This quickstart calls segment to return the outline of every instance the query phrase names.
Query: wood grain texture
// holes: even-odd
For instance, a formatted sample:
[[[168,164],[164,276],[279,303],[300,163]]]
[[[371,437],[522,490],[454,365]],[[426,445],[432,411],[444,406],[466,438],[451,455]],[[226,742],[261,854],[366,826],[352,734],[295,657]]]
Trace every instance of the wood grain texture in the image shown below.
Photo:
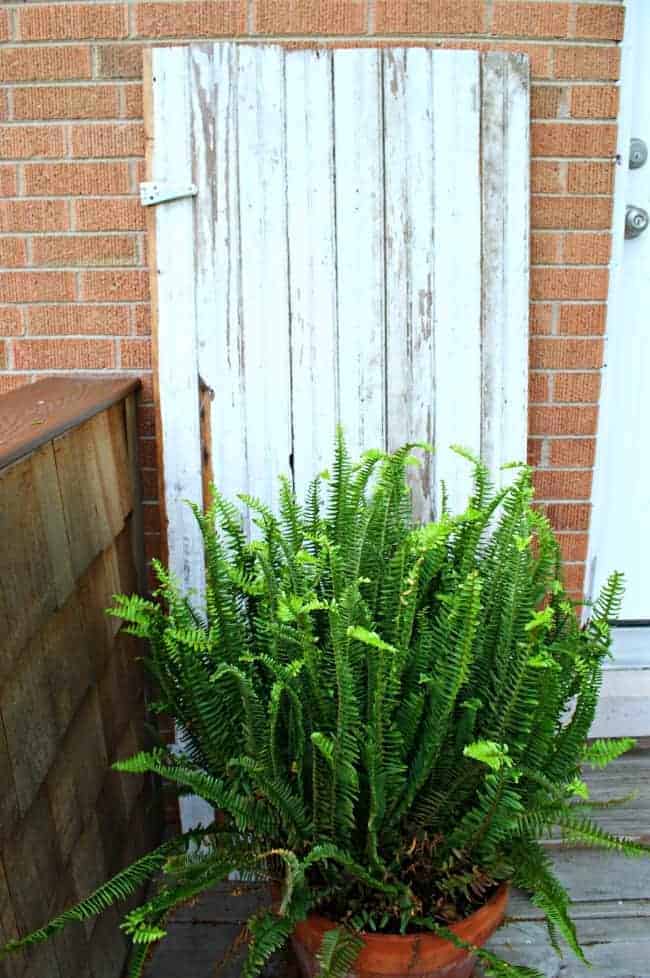
[[[131,531],[138,521],[139,496],[132,482],[134,459],[129,453],[128,414],[131,446],[135,438],[134,384],[100,384],[94,393],[86,384],[49,388],[48,441],[0,470],[0,846],[0,940],[34,928],[93,889],[104,869],[118,870],[157,841],[160,824],[145,782],[109,771],[110,762],[145,747],[143,677],[136,659],[142,652],[133,639],[119,635],[119,623],[105,614],[114,594],[137,589],[138,576]],[[65,978],[72,974],[90,978],[88,962],[93,961],[92,978],[119,978],[126,951],[116,928],[110,939],[105,924],[72,930],[43,948],[0,965],[2,978]],[[139,807],[147,808],[149,829],[140,824]]]
[[[210,393],[211,465],[216,482],[229,498],[244,490],[273,505],[277,499],[277,475],[290,472],[300,493],[329,459],[335,424],[342,422],[353,454],[370,447],[392,448],[408,440],[436,442],[438,454],[411,476],[417,517],[430,518],[444,478],[453,507],[462,506],[468,490],[468,466],[448,449],[455,442],[485,456],[498,482],[500,464],[525,455],[527,314],[528,78],[525,60],[515,55],[404,49],[286,50],[274,45],[219,44],[157,50],[153,56],[151,177],[172,181],[195,179],[199,196],[157,207],[158,386],[163,419],[173,411],[184,423],[170,419],[163,440],[166,494],[174,484],[193,500],[200,500],[199,384]],[[169,510],[171,567],[188,582],[200,563],[184,514],[177,507]],[[178,243],[186,241],[191,219],[193,255],[178,261]]]
[[[528,374],[527,332],[529,245],[529,83],[527,59],[522,55],[511,55],[505,58],[493,52],[482,56],[482,247],[483,281],[482,290],[483,396],[481,453],[499,485],[505,477],[498,468],[508,461],[526,461],[525,444],[527,428]]]
[[[19,388],[0,396],[0,469],[29,454],[53,438],[78,425],[123,399],[127,394],[138,389],[141,382],[136,378],[120,378],[113,380],[62,378],[48,378]]]
[[[169,564],[171,570],[199,602],[204,589],[204,572],[200,535],[187,501],[202,503],[202,485],[200,457],[199,394],[194,278],[195,259],[193,206],[191,198],[183,198],[156,208],[153,235],[155,239],[157,346],[156,363],[160,420],[159,436],[164,458],[164,479],[163,494]],[[190,103],[189,57],[185,48],[153,50],[151,66],[151,107],[153,139],[150,166],[152,180],[191,183],[192,166],[189,121]]]

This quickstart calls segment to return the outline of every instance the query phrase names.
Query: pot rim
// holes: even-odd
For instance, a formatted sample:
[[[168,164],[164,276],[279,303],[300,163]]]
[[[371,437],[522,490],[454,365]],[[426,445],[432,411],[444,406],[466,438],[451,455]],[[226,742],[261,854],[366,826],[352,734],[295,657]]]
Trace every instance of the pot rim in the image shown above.
[[[509,895],[510,883],[505,881],[500,884],[487,901],[467,916],[447,926],[449,930],[462,937],[462,931],[466,929],[463,925],[473,921],[479,916],[494,908],[499,904],[503,903],[504,909]],[[364,931],[359,932],[365,943],[385,942],[386,940],[404,942],[433,938],[445,941],[432,931],[423,930],[416,933],[400,934],[386,934]],[[319,914],[309,914],[307,919],[325,930],[340,926],[340,922]]]
[[[471,952],[457,947],[450,941],[431,932],[424,931],[416,934],[395,935],[360,932],[363,946],[359,953],[356,966],[360,975],[371,975],[376,978],[404,973],[411,974],[415,977],[434,974],[438,970],[453,964],[459,964],[471,957]],[[501,884],[484,904],[467,917],[450,925],[449,929],[459,938],[477,946],[482,946],[496,930],[505,916],[509,893],[509,883]],[[336,922],[315,914],[296,925],[292,940],[314,957],[318,953],[325,933],[339,926]]]

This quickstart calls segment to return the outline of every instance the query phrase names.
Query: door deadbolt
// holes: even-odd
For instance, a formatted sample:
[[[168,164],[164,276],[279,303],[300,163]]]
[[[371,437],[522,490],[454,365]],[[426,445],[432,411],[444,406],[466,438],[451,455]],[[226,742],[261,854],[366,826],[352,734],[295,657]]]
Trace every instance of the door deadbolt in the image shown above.
[[[646,230],[650,222],[650,217],[645,209],[632,205],[626,206],[625,227],[625,237],[629,239],[637,237]]]
[[[630,140],[629,169],[636,169],[642,167],[646,162],[648,158],[648,147],[644,140],[635,137]]]

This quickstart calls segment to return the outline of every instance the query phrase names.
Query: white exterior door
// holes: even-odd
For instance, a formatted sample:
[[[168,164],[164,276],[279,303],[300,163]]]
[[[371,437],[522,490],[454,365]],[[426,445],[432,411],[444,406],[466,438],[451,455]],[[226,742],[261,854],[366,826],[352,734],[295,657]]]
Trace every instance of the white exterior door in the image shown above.
[[[627,207],[640,208],[637,218],[642,225],[644,211],[650,215],[650,160],[639,166],[630,161],[631,139],[641,139],[650,149],[650,75],[646,57],[650,42],[650,4],[645,0],[628,0],[621,89],[621,118],[616,188],[613,262],[608,315],[606,365],[600,417],[589,566],[589,593],[594,596],[612,569],[624,571],[627,587],[614,641],[614,659],[607,676],[597,733],[650,736],[650,451],[648,440],[650,409],[650,227],[634,237],[624,235]]]

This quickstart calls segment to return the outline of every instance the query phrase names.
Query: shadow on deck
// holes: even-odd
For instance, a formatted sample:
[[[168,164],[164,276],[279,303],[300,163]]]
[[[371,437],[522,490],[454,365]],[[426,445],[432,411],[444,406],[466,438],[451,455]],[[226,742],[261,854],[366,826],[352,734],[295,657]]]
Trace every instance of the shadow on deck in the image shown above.
[[[489,945],[509,961],[537,968],[547,978],[650,978],[650,859],[630,859],[600,851],[563,847],[550,843],[557,872],[573,898],[573,916],[591,968],[581,964],[569,951],[561,959],[549,944],[542,916],[520,892],[512,894],[507,921]],[[265,901],[264,892],[255,887],[230,884],[207,894],[202,900],[177,912],[169,928],[169,937],[157,949],[145,978],[216,978],[216,964],[239,931],[248,914]],[[604,829],[650,842],[650,751],[638,751],[620,759],[606,770],[586,775],[593,800],[638,793],[637,797],[625,805],[601,811],[595,818]],[[299,972],[288,954],[273,961],[264,973],[265,978],[297,978]],[[230,960],[219,973],[220,978],[240,978],[241,955]]]

